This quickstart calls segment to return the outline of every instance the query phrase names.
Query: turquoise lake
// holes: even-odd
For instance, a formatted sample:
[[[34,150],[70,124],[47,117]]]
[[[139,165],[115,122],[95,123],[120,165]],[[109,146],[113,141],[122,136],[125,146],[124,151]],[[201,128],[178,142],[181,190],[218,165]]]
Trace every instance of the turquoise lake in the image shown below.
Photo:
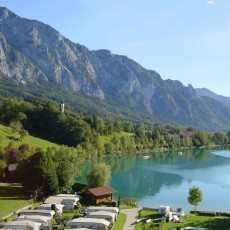
[[[195,208],[187,202],[189,188],[196,186],[200,188],[203,193],[203,201],[197,206],[197,210],[204,210],[215,211],[230,212],[230,148],[220,148],[216,149],[203,149],[183,150],[182,155],[177,151],[172,151],[160,153],[154,153],[144,154],[150,157],[147,159],[143,159],[143,154],[137,154],[123,157],[109,158],[102,160],[111,166],[112,178],[110,184],[118,192],[113,196],[122,198],[129,197],[136,197],[139,207],[157,207],[160,205],[169,205],[174,209],[181,208],[186,211],[192,210]],[[81,168],[83,176],[89,174],[91,168],[96,162],[94,161]],[[78,182],[86,183],[86,177],[78,177]]]

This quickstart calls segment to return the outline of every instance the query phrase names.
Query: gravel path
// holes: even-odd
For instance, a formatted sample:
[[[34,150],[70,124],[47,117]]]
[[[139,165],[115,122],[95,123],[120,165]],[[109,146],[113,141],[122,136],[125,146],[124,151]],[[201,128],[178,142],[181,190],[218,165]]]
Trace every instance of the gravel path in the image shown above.
[[[126,217],[126,221],[124,225],[123,230],[134,230],[135,228],[135,224],[138,217],[138,215],[140,208],[135,208],[131,209],[122,209],[121,212],[122,213],[126,214],[127,218]]]

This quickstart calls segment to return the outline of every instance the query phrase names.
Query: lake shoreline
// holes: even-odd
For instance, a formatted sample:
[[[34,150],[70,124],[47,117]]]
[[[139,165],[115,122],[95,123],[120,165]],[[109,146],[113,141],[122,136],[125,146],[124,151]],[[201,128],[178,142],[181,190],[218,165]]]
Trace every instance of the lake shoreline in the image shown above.
[[[112,179],[110,185],[118,191],[114,198],[119,195],[123,198],[135,197],[139,207],[155,207],[161,205],[169,205],[176,208],[182,208],[187,211],[191,210],[191,206],[187,201],[188,191],[193,185],[199,187],[202,191],[204,195],[204,199],[199,206],[199,210],[217,210],[223,212],[229,211],[230,202],[226,201],[225,197],[230,193],[230,184],[229,175],[230,159],[220,155],[223,151],[230,156],[230,150],[229,146],[210,146],[207,148],[201,148],[183,149],[183,154],[179,155],[178,150],[168,150],[163,152],[140,152],[140,154],[125,155],[116,157],[109,157],[101,159],[99,161],[108,164],[111,168]],[[95,162],[95,161],[89,161],[82,169],[85,176]],[[76,179],[81,182],[87,179],[83,176]],[[142,159],[144,154],[148,155],[149,159]],[[215,151],[220,153],[219,155],[211,153]],[[212,191],[215,191],[213,195]]]

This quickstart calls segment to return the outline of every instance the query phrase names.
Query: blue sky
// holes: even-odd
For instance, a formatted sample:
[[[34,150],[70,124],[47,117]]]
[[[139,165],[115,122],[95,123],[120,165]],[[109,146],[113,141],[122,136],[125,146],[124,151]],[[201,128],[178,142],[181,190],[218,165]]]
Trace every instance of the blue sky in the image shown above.
[[[137,62],[147,69],[155,70],[160,74],[163,79],[168,79],[179,80],[185,85],[191,84],[197,88],[205,87],[218,94],[230,97],[230,0],[0,0],[0,6],[4,6],[20,16],[25,18],[38,20],[50,25],[72,41],[84,45],[91,50],[104,49],[111,50],[111,53],[125,55]]]

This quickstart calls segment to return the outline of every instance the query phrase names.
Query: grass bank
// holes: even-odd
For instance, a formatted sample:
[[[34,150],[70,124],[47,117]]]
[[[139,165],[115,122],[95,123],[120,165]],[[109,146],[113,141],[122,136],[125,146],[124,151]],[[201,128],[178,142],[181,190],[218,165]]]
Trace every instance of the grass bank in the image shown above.
[[[29,196],[26,195],[25,192],[20,184],[11,183],[13,184],[5,183],[0,183],[0,218],[2,218],[7,215],[16,211],[25,206],[29,205],[31,201]]]
[[[113,230],[119,230],[123,229],[123,227],[125,223],[126,219],[126,215],[122,213],[120,213],[117,220],[114,225]]]
[[[40,147],[43,149],[45,149],[49,147],[58,147],[60,146],[56,144],[39,138],[29,135],[24,138],[22,139],[24,140],[19,140],[15,138],[15,134],[12,134],[11,130],[12,129],[8,127],[0,124],[0,146],[4,148],[5,147],[11,142],[13,142],[13,146],[16,147],[18,147],[23,144],[27,144],[31,147],[29,148],[35,148]]]

